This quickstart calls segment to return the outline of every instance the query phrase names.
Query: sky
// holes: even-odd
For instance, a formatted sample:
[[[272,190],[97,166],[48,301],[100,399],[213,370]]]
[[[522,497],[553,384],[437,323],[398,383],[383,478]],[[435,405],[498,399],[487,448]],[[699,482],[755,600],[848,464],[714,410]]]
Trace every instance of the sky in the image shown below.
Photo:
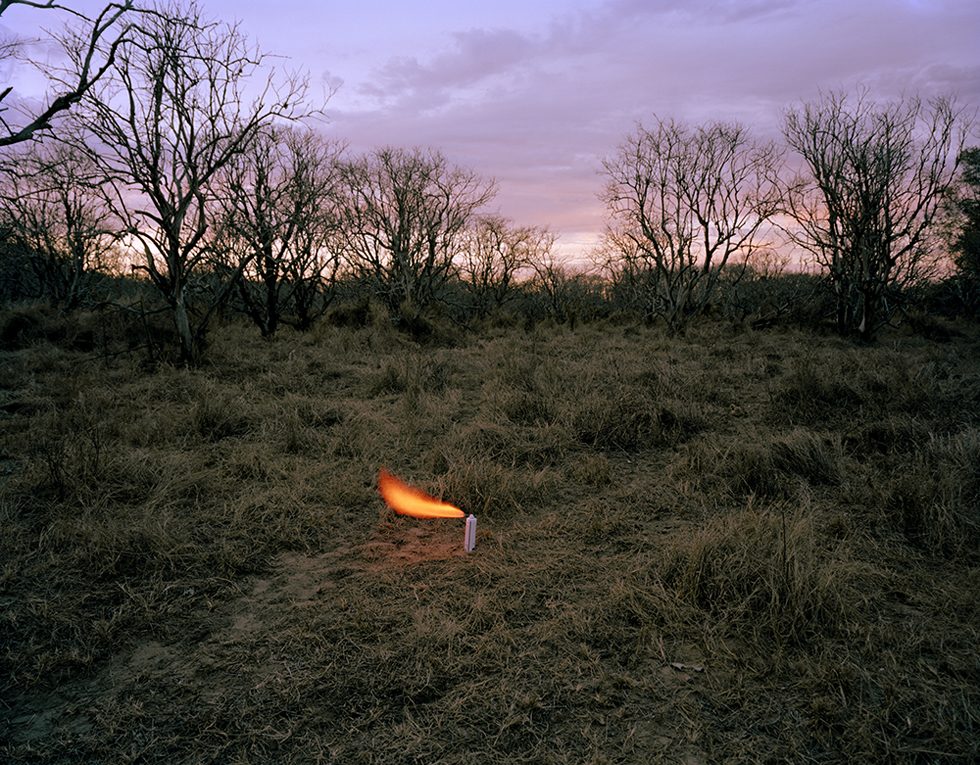
[[[245,2],[230,0],[200,0],[207,13],[222,20],[239,20],[243,30],[267,52],[282,55],[276,65],[308,72],[316,99],[331,91],[320,130],[357,153],[385,145],[439,148],[451,161],[495,180],[499,192],[489,207],[519,224],[548,227],[559,235],[559,252],[573,259],[583,258],[600,236],[604,223],[602,162],[637,125],[657,115],[692,122],[740,120],[762,138],[778,139],[784,110],[823,91],[867,87],[878,97],[953,94],[969,113],[980,107],[980,2],[973,0],[536,0],[455,1],[379,0]],[[0,27],[11,33],[37,37],[40,24],[58,26],[47,13],[14,6],[0,17]],[[0,65],[0,81],[14,84],[23,98],[40,95],[38,77]],[[80,0],[72,6],[90,12],[101,4]],[[976,129],[970,143],[980,143]]]

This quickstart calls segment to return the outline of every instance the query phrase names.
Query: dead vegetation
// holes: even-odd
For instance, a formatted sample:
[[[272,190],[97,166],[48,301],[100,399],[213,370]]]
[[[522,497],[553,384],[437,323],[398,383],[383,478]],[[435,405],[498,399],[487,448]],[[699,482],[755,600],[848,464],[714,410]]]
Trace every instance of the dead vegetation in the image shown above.
[[[327,327],[266,342],[234,324],[217,331],[206,364],[196,369],[144,365],[125,354],[104,360],[47,338],[3,353],[0,392],[0,759],[13,762],[270,762],[585,763],[765,761],[822,762],[969,762],[979,757],[980,679],[977,662],[980,475],[980,340],[972,329],[941,345],[897,333],[871,348],[799,331],[732,334],[709,324],[672,338],[654,329],[606,326],[499,330],[423,347],[376,323],[363,329]],[[397,518],[382,507],[374,485],[381,464],[480,516],[477,553],[463,555],[461,523]]]

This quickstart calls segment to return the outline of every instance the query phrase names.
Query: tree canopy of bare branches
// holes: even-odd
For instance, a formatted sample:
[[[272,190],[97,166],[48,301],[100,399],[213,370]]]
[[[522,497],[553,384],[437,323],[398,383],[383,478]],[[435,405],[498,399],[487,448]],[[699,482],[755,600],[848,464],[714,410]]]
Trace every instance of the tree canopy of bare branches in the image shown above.
[[[855,94],[831,93],[787,112],[783,132],[790,147],[803,159],[806,172],[790,186],[786,200],[795,225],[789,229],[794,242],[812,255],[826,271],[835,293],[837,330],[842,334],[856,333],[868,341],[889,317],[889,298],[899,290],[930,274],[934,263],[928,242],[929,229],[956,174],[957,157],[964,135],[961,117],[950,98],[938,98],[927,103],[916,97],[883,104],[875,103],[867,92]]]
[[[544,308],[548,317],[561,324],[569,324],[573,329],[579,319],[586,293],[593,292],[598,285],[595,277],[586,273],[578,272],[570,266],[566,260],[553,250],[554,238],[547,242],[547,247],[541,250],[531,264],[534,272],[532,286],[543,301]]]
[[[343,147],[328,143],[311,130],[274,126],[260,132],[244,153],[234,158],[220,175],[222,217],[217,240],[218,257],[224,259],[230,252],[245,250],[251,263],[238,280],[238,292],[244,309],[266,338],[274,335],[283,320],[305,329],[328,304],[327,288],[338,267],[339,254],[332,240],[338,228],[337,195],[339,155]],[[295,318],[291,320],[286,313],[290,308]]]
[[[678,328],[705,309],[722,269],[735,257],[746,263],[759,244],[760,231],[781,208],[780,190],[776,178],[781,156],[773,144],[756,143],[741,125],[716,123],[692,127],[672,121],[657,119],[651,129],[640,125],[603,164],[608,181],[603,197],[611,217],[610,240],[628,267],[645,275],[645,292],[649,315],[663,318],[671,328]]]
[[[551,250],[555,237],[547,230],[529,226],[515,226],[500,215],[484,215],[477,217],[461,239],[457,263],[460,277],[466,285],[473,301],[473,311],[478,318],[484,318],[494,310],[500,310],[514,295],[513,282],[521,270],[529,270]]]
[[[85,92],[79,109],[84,131],[75,144],[79,150],[86,150],[105,175],[107,198],[130,245],[142,255],[140,266],[172,310],[184,360],[198,359],[210,318],[227,293],[223,289],[196,308],[191,304],[196,280],[207,261],[206,235],[213,215],[216,175],[248,147],[262,127],[276,120],[303,117],[306,82],[293,78],[277,81],[273,72],[260,80],[267,57],[249,43],[237,26],[208,20],[195,3],[156,5],[154,13],[142,14],[125,39],[116,45],[110,68],[102,78]],[[65,47],[78,69],[84,68],[88,40],[81,32],[65,37]],[[250,261],[247,254],[234,268],[241,274]]]
[[[452,274],[460,237],[477,210],[493,197],[495,186],[468,170],[453,166],[438,152],[415,149],[384,148],[344,164],[342,174],[346,200],[343,215],[347,258],[355,273],[370,280],[376,292],[393,312],[400,313],[406,301],[416,308],[425,308],[435,300],[439,289]]]
[[[0,189],[0,222],[10,238],[18,245],[16,249],[30,275],[35,297],[46,297],[54,304],[68,310],[79,306],[86,298],[86,283],[93,272],[106,269],[107,260],[114,249],[115,237],[110,224],[109,212],[98,190],[98,178],[88,159],[60,143],[47,145],[31,144],[15,155],[17,171],[4,175]],[[4,264],[2,271],[6,273],[9,264]],[[21,274],[22,282],[28,274]]]
[[[0,16],[12,6],[17,5],[42,10],[58,10],[66,12],[84,23],[84,32],[78,36],[77,65],[69,77],[52,77],[52,83],[57,94],[51,98],[38,110],[20,121],[12,121],[6,117],[2,103],[12,93],[12,86],[0,87],[0,147],[31,140],[39,133],[51,129],[54,117],[78,102],[88,91],[112,66],[116,50],[124,42],[127,26],[121,19],[135,6],[132,0],[107,4],[94,19],[89,19],[78,12],[53,0],[0,0]],[[20,46],[16,40],[0,47],[0,61],[17,58]],[[119,35],[107,43],[107,37],[117,30]]]

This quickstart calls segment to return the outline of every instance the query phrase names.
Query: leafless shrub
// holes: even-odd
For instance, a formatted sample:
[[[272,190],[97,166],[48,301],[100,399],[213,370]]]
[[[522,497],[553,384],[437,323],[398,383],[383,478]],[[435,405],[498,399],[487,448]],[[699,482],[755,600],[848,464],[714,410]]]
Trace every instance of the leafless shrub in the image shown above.
[[[97,272],[108,272],[115,263],[115,237],[109,221],[109,212],[99,193],[99,182],[94,166],[83,157],[61,144],[43,148],[32,146],[16,155],[16,169],[3,173],[3,184],[0,188],[0,225],[26,261],[21,267],[29,274],[36,290],[32,297],[47,299],[66,310],[76,309],[84,302],[93,303],[92,275]]]
[[[305,330],[328,309],[340,264],[340,252],[334,241],[339,227],[337,188],[339,181],[338,162],[342,147],[325,142],[313,132],[274,125],[261,130],[241,155],[233,157],[218,176],[218,197],[222,212],[212,248],[216,265],[235,273],[238,260],[245,255],[251,264],[238,275],[237,293],[244,311],[259,328],[264,338],[274,335],[282,321]]]
[[[565,259],[551,249],[554,242],[553,237],[546,246],[541,249],[532,264],[534,276],[528,286],[531,290],[530,295],[544,300],[544,312],[547,317],[558,324],[566,324],[573,330],[579,322],[596,318],[595,306],[602,303],[603,284],[596,276],[572,267]]]
[[[71,403],[65,411],[52,410],[47,415],[47,422],[40,435],[31,445],[31,455],[40,475],[40,488],[44,491],[50,491],[60,500],[83,501],[91,495],[105,475],[107,456],[108,427],[101,419],[97,404],[89,400],[83,395]]]
[[[294,77],[279,83],[271,73],[251,104],[243,93],[247,79],[260,73],[268,60],[246,40],[239,27],[208,20],[194,1],[156,5],[153,13],[144,13],[117,45],[105,75],[82,96],[77,111],[82,128],[71,140],[75,150],[86,154],[105,176],[105,197],[124,234],[143,258],[138,268],[147,276],[171,310],[185,362],[198,361],[211,318],[225,300],[234,278],[209,291],[204,270],[208,254],[205,236],[212,221],[216,176],[274,119],[297,119],[310,111],[302,103],[307,83]],[[81,30],[66,33],[62,45],[77,70],[84,67],[87,38]],[[242,273],[251,261],[251,252],[234,265],[231,276]],[[195,307],[195,295],[204,304]]]
[[[460,253],[456,259],[459,273],[473,302],[472,312],[477,319],[486,318],[491,312],[498,311],[515,298],[515,281],[522,271],[527,271],[543,259],[553,246],[554,236],[545,230],[527,226],[517,227],[501,216],[486,215],[478,217],[462,237],[459,245]]]

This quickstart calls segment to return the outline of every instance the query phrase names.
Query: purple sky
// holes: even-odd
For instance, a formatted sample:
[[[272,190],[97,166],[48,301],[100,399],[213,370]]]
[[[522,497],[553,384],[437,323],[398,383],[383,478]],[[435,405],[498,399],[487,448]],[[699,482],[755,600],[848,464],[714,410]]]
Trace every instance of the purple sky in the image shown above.
[[[572,257],[588,248],[603,227],[600,162],[636,124],[654,113],[687,120],[738,119],[763,136],[777,137],[783,109],[823,90],[866,84],[877,95],[957,93],[961,105],[973,110],[980,106],[980,1],[968,0],[498,0],[494,2],[382,0],[244,2],[200,0],[208,13],[223,19],[237,18],[266,51],[288,55],[284,65],[308,70],[317,92],[322,85],[340,86],[327,106],[326,134],[346,140],[356,152],[384,144],[438,147],[453,161],[497,180],[499,193],[492,206],[518,223],[548,226],[560,235],[561,250]],[[35,34],[40,12],[12,8],[0,20],[0,24],[23,34]],[[28,94],[34,82],[25,74],[12,82]],[[98,2],[78,2],[76,7],[95,8]]]

